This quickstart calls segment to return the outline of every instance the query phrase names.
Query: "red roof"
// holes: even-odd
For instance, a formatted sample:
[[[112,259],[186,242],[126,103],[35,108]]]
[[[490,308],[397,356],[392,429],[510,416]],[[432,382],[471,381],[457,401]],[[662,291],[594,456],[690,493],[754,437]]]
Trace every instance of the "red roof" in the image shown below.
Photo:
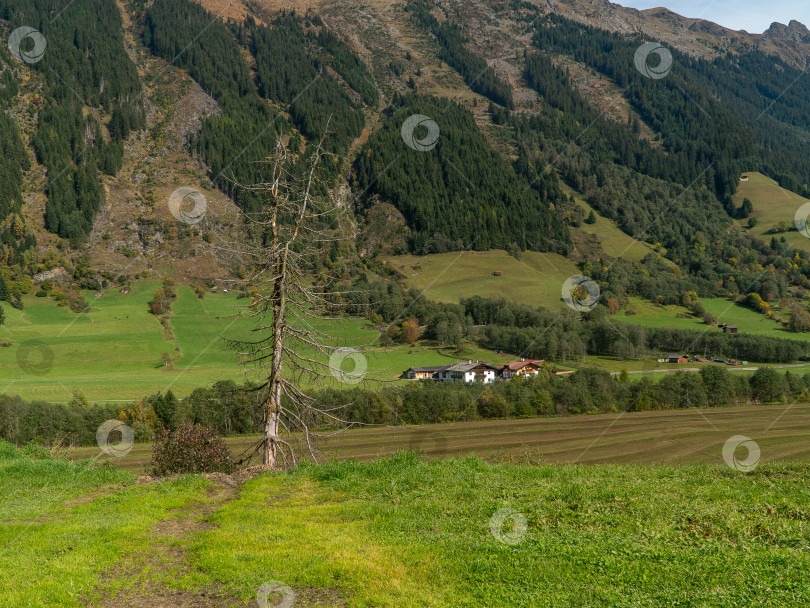
[[[533,365],[538,368],[543,361],[543,360],[526,359],[524,360],[514,361],[507,363],[501,368],[506,371],[515,372],[520,370],[529,365]]]

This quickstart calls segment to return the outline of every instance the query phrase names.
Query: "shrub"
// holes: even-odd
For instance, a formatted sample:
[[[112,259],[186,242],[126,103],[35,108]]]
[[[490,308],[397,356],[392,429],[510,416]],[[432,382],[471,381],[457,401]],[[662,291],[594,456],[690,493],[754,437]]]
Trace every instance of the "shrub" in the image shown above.
[[[189,423],[183,423],[174,430],[162,429],[155,439],[150,473],[157,476],[163,476],[175,473],[232,472],[235,468],[235,464],[224,441],[212,430]]]
[[[503,396],[493,393],[488,387],[481,395],[478,400],[477,405],[478,413],[484,418],[506,417],[509,413],[509,408],[508,404]]]
[[[150,312],[157,316],[165,315],[169,312],[173,303],[177,296],[174,282],[170,279],[165,279],[162,287],[156,290],[150,303]]]
[[[78,314],[79,313],[89,312],[91,306],[86,301],[80,292],[72,291],[67,294],[67,304],[71,311]]]

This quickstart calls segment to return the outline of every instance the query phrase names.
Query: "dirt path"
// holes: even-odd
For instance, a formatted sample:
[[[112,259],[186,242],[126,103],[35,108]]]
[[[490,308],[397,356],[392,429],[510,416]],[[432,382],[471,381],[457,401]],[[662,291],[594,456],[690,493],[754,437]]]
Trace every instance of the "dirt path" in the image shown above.
[[[186,554],[185,547],[193,535],[211,527],[210,519],[219,509],[238,498],[240,486],[266,469],[261,466],[254,466],[233,475],[214,473],[203,475],[210,483],[205,500],[193,503],[175,513],[173,517],[159,521],[151,531],[152,544],[146,553],[134,554],[101,576],[99,585],[84,602],[85,608],[241,608],[258,605],[262,608],[289,605],[280,598],[269,597],[264,606],[255,599],[243,600],[228,594],[219,584],[209,585],[194,591],[186,591],[167,588],[164,581],[193,571],[195,567]],[[295,588],[293,605],[296,608],[342,608],[346,606],[345,600],[337,589]],[[140,477],[139,484],[159,483],[157,479]],[[120,588],[125,579],[128,586]],[[258,513],[256,517],[269,516]]]
[[[239,488],[237,480],[229,475],[212,474],[205,476],[211,481],[206,501],[193,503],[171,518],[159,521],[150,533],[155,542],[146,554],[137,554],[102,576],[100,586],[93,595],[101,600],[85,600],[86,607],[105,608],[231,608],[255,605],[255,601],[248,603],[225,593],[217,586],[208,586],[193,592],[169,589],[162,583],[162,579],[186,572],[193,568],[186,558],[183,543],[193,534],[206,529],[212,525],[206,520],[222,506],[238,498]],[[134,578],[134,583],[129,588],[116,592],[116,587],[123,578]]]

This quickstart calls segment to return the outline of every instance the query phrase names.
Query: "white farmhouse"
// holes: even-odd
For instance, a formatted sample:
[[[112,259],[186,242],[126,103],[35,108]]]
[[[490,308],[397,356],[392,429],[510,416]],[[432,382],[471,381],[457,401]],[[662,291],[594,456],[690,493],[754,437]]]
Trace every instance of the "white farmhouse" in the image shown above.
[[[449,365],[438,370],[436,377],[438,381],[461,382],[467,383],[474,382],[492,383],[495,379],[497,368],[491,365],[485,363],[468,361],[469,362]]]

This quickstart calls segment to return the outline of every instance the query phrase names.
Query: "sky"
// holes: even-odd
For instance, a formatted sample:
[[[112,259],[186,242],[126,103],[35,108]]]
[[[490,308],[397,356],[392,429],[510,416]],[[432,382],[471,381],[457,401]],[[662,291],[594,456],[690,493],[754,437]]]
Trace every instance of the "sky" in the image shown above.
[[[763,33],[774,21],[787,24],[791,19],[795,19],[810,27],[810,1],[806,0],[611,0],[623,6],[641,9],[655,8],[663,6],[686,17],[706,19],[735,30],[745,29],[750,33]]]

